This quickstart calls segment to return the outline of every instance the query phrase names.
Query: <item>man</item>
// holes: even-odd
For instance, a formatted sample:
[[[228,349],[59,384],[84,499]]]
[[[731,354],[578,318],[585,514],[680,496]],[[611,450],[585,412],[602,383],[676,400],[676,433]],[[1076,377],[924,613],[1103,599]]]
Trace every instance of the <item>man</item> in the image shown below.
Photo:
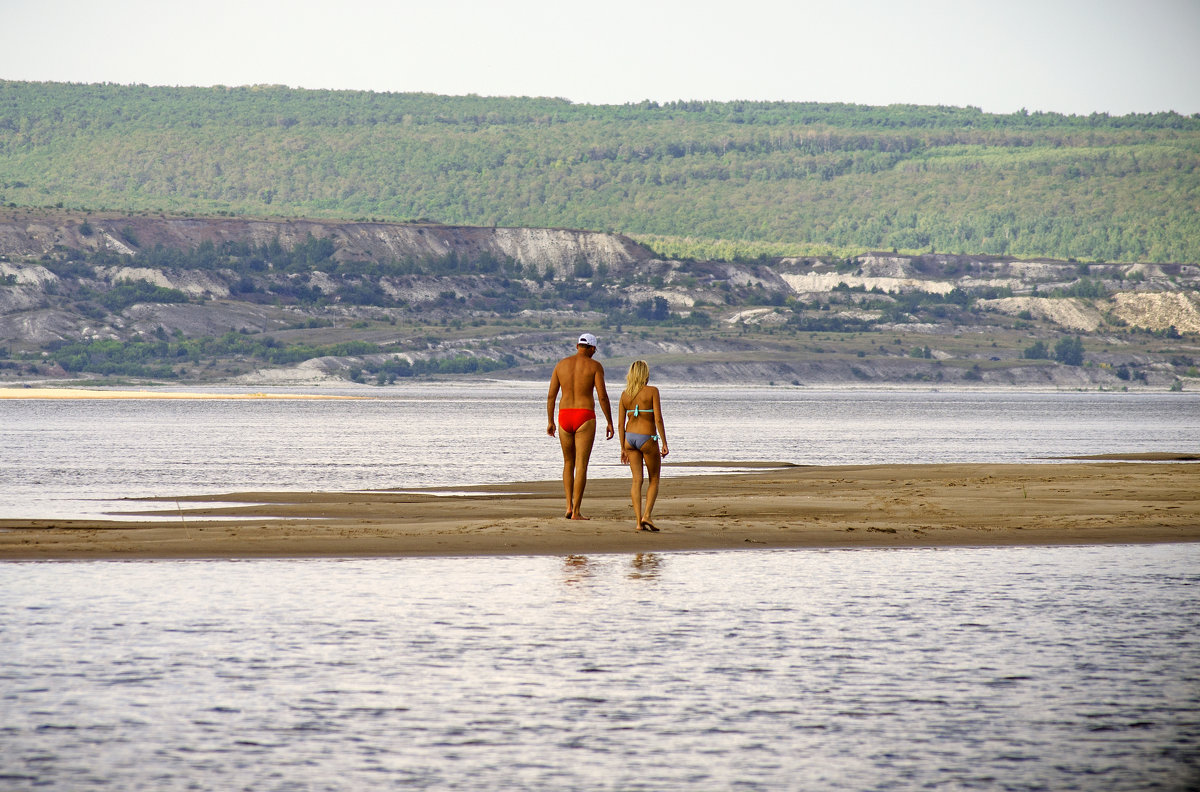
[[[580,509],[586,483],[587,469],[596,433],[595,393],[607,422],[606,440],[615,436],[609,399],[606,390],[602,365],[592,359],[596,351],[597,338],[591,333],[583,333],[578,340],[575,354],[558,362],[552,374],[547,401],[547,434],[553,437],[556,431],[554,408],[556,398],[561,390],[558,419],[558,436],[564,457],[563,480],[567,506],[566,518],[579,520],[588,519],[582,516]]]

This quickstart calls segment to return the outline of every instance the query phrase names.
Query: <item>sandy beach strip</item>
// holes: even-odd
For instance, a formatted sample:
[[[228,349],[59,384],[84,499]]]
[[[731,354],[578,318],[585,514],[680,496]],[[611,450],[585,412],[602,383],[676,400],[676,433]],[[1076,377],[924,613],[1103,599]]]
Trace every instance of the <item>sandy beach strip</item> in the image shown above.
[[[537,481],[439,491],[308,492],[253,492],[128,502],[131,511],[152,507],[171,518],[145,521],[134,515],[112,520],[0,520],[0,560],[303,557],[366,557],[625,553],[774,548],[920,547],[1200,542],[1200,465],[1190,462],[1099,461],[1021,464],[965,464],[754,467],[743,473],[689,476],[679,468],[666,469],[655,517],[660,533],[634,531],[627,479],[591,480],[584,504],[585,521],[566,520],[561,481]]]
[[[187,392],[178,391],[65,388],[0,387],[0,399],[51,400],[138,400],[242,400],[246,399],[269,400],[341,400],[370,398],[347,395],[323,394]]]

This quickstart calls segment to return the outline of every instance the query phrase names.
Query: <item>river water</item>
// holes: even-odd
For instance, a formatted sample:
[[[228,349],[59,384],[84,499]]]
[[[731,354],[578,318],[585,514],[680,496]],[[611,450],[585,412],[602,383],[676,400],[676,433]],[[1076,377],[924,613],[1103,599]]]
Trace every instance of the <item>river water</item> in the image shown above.
[[[493,790],[1195,790],[1200,782],[1200,544],[1187,545],[757,551],[552,557],[0,563],[0,789]],[[94,515],[121,508],[124,497],[257,489],[364,489],[468,484],[555,477],[560,463],[556,442],[544,436],[544,391],[538,386],[498,384],[463,388],[422,384],[363,401],[0,402],[0,506],[6,515]],[[832,392],[663,388],[673,460],[776,460],[810,464],[1011,461],[1107,452],[1196,451],[1200,440],[1200,401],[1192,394]],[[593,475],[620,476],[614,443],[597,451]]]
[[[819,550],[501,558],[104,562],[0,564],[0,789],[183,789],[310,790],[418,789],[557,790],[1194,790],[1200,782],[1200,544],[1123,547]]]
[[[442,487],[557,478],[562,464],[557,441],[545,435],[545,387],[539,384],[501,383],[481,385],[436,384],[347,391],[375,398],[351,401],[0,400],[0,516],[70,518],[145,507],[112,502],[121,498],[262,490],[291,491]],[[769,460],[818,465],[943,462],[1023,462],[1048,457],[1116,452],[1200,451],[1200,393],[1082,393],[868,391],[813,391],[795,388],[740,388],[668,387],[663,388],[663,406],[673,462]],[[597,443],[590,472],[593,477],[624,477],[615,440]]]

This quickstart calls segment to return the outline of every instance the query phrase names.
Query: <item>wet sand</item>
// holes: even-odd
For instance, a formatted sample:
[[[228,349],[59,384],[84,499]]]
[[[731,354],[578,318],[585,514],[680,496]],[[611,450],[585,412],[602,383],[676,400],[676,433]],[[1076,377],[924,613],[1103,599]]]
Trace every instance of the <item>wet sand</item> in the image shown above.
[[[591,480],[584,503],[585,522],[565,519],[565,498],[559,481],[526,482],[452,490],[283,493],[259,492],[129,501],[130,512],[150,508],[169,516],[150,521],[131,515],[112,520],[0,520],[0,560],[129,558],[356,557],[621,553],[743,549],[1163,543],[1200,541],[1200,467],[1190,455],[1153,455],[1165,461],[1080,461],[1026,464],[959,464],[802,467],[740,464],[746,472],[716,475],[688,475],[686,466],[667,467],[655,516],[660,533],[634,531],[627,480]]]
[[[0,387],[0,399],[73,400],[265,400],[338,400],[367,398],[362,397],[328,394],[313,394],[220,392],[196,392],[153,390],[131,390],[42,387]]]

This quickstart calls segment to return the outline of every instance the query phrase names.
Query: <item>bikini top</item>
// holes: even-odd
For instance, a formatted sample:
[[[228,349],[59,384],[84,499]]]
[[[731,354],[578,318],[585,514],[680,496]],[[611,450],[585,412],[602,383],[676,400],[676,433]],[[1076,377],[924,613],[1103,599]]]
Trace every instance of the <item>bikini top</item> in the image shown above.
[[[635,405],[632,411],[632,416],[636,418],[642,413],[652,413],[654,412],[653,408],[641,408]]]

